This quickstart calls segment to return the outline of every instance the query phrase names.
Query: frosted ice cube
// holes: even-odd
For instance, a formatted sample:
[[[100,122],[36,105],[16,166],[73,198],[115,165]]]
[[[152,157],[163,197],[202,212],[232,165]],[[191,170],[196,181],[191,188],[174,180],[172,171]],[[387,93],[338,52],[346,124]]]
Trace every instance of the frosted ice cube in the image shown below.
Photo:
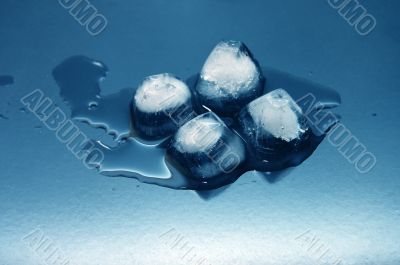
[[[189,121],[178,129],[167,152],[168,158],[185,171],[186,175],[198,179],[206,180],[217,177],[221,179],[229,177],[236,174],[235,170],[245,161],[245,148],[244,143],[240,137],[226,126],[220,118],[212,112],[208,112],[197,117]]]
[[[191,93],[187,85],[182,81],[170,74],[165,73],[147,77],[140,85],[136,91],[133,102],[133,123],[136,130],[140,136],[147,138],[160,138],[175,132],[178,127],[185,121],[184,118],[191,115],[193,111],[191,99]]]
[[[282,89],[276,89],[257,99],[249,103],[239,114],[239,123],[241,127],[242,133],[247,142],[250,149],[255,157],[259,160],[271,161],[278,160],[301,147],[301,144],[308,138],[309,128],[306,120],[301,109],[286,91]]]
[[[183,152],[190,153],[203,152],[210,148],[220,139],[223,132],[223,126],[218,120],[208,117],[201,117],[203,118],[194,119],[189,122],[182,127],[182,129],[178,131],[175,137],[176,141],[175,146],[180,152],[185,153]]]
[[[138,88],[134,97],[136,107],[143,112],[153,113],[162,111],[166,109],[174,108],[185,103],[189,100],[191,96],[190,91],[186,84],[172,75],[165,73],[147,77]]]
[[[279,138],[288,142],[299,137],[305,132],[305,129],[299,121],[299,119],[302,114],[302,110],[284,89],[277,89],[251,102],[248,106],[248,110],[255,123],[260,127],[274,136],[274,137]]]
[[[263,88],[263,78],[257,62],[253,57],[248,48],[241,41],[222,41],[213,49],[206,61],[201,71],[199,79],[196,86],[196,90],[200,103],[210,108],[215,112],[221,114],[238,111],[249,102],[261,95]]]

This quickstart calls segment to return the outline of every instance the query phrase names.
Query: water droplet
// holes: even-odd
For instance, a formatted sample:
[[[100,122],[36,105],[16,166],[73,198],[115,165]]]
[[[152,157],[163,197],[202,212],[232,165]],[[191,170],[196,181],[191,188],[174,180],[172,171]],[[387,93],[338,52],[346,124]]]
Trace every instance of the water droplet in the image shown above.
[[[90,102],[88,107],[90,111],[91,110],[96,110],[98,106],[98,102]]]

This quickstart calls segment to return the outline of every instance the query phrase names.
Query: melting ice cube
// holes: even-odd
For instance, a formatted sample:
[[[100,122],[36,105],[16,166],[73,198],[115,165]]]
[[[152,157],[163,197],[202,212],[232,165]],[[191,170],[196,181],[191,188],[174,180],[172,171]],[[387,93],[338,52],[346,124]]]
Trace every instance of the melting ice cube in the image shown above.
[[[286,91],[282,89],[276,89],[257,99],[251,102],[240,112],[239,119],[239,123],[241,127],[242,133],[248,144],[250,150],[256,159],[262,162],[273,161],[282,159],[282,157],[298,150],[309,136],[309,130],[306,119],[303,114],[301,109]]]
[[[219,114],[231,114],[240,110],[245,105],[262,94],[263,86],[263,78],[258,64],[246,46],[242,42],[236,41],[222,41],[212,51],[205,63],[201,71],[199,79],[196,86],[196,90],[199,102]]]
[[[245,148],[244,143],[240,137],[225,125],[221,119],[215,113],[209,112],[196,117],[189,121],[180,128],[175,135],[167,151],[168,159],[184,171],[188,177],[199,179],[206,181],[212,178],[217,178],[222,180],[238,173],[237,169],[241,166],[245,159]]]
[[[139,135],[145,138],[157,139],[174,133],[179,126],[189,119],[192,112],[191,92],[186,84],[172,75],[164,73],[147,77],[138,88],[134,96],[133,107],[133,123],[136,130]]]

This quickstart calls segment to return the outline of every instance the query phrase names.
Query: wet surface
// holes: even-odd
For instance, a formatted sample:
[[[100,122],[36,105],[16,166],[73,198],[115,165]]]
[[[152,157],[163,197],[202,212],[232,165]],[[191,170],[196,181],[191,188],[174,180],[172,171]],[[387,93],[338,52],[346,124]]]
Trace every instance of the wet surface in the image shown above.
[[[183,173],[171,159],[166,159],[165,150],[170,143],[168,138],[163,141],[148,143],[142,139],[137,137],[132,125],[131,106],[134,89],[123,89],[116,93],[103,97],[100,90],[100,83],[106,76],[108,68],[104,63],[82,56],[74,56],[64,61],[54,69],[53,75],[60,89],[60,95],[71,108],[71,117],[75,120],[84,122],[94,127],[105,129],[107,133],[113,136],[118,143],[117,147],[110,147],[100,143],[98,147],[102,150],[105,156],[99,167],[100,173],[109,176],[135,178],[142,182],[177,189],[188,189],[201,190],[214,189],[235,182],[239,176],[256,168],[252,155],[247,153],[246,163],[237,168],[235,174],[229,177],[222,177],[209,180],[196,181],[187,173]],[[332,89],[320,85],[271,68],[262,68],[263,74],[266,78],[264,93],[283,87],[296,101],[311,93],[316,98],[316,102],[311,107],[313,111],[335,108],[341,103],[340,95]],[[280,171],[300,164],[311,155],[323,139],[324,135],[314,130],[303,147],[275,161],[269,162],[262,166],[264,170],[278,175]],[[236,120],[236,113],[230,117],[229,127],[240,134]],[[193,91],[199,75],[194,75],[187,80],[188,87]],[[208,112],[199,104],[195,104],[197,114]],[[334,124],[327,124],[323,126],[328,129]]]

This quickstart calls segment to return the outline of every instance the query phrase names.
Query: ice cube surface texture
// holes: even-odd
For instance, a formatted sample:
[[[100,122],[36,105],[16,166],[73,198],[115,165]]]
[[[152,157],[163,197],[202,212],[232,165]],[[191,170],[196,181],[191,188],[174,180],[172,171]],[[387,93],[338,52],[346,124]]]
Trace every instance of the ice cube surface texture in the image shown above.
[[[257,160],[264,161],[273,161],[289,155],[293,152],[299,151],[309,138],[309,129],[306,118],[303,114],[302,110],[298,105],[286,91],[282,89],[276,89],[256,99],[243,108],[239,116],[239,123],[241,128],[241,132],[248,145],[250,151]]]
[[[196,86],[197,100],[203,105],[211,109],[218,114],[229,115],[240,110],[245,105],[262,94],[263,77],[259,66],[257,62],[253,57],[246,45],[239,41],[222,41],[214,48],[206,60],[202,69]]]
[[[199,180],[220,177],[225,177],[229,175],[245,161],[245,147],[244,143],[240,137],[225,125],[223,121],[215,114],[211,112],[207,112],[194,118],[182,126],[177,132],[173,138],[170,147],[167,152],[170,158],[185,171],[187,176],[193,177]]]
[[[192,113],[191,91],[185,83],[169,73],[165,73],[147,77],[138,87],[133,99],[133,124],[139,136],[148,139],[158,139],[169,135],[176,131],[179,125],[180,121],[178,114]]]

